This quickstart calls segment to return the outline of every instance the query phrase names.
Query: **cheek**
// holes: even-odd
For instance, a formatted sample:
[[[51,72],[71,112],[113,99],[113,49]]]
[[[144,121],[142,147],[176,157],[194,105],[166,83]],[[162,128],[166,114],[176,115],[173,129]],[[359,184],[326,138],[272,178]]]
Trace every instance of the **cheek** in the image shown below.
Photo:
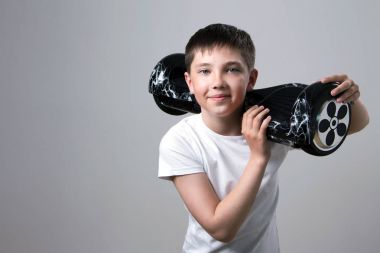
[[[243,102],[245,98],[246,93],[245,90],[238,93],[240,94],[237,94],[236,99],[236,101],[242,101]]]
[[[245,78],[239,78],[237,81],[236,79],[234,83],[235,85],[235,89],[238,94],[243,94],[243,96],[245,96],[245,92],[246,93],[249,82],[249,80]]]
[[[247,84],[242,83],[236,90],[235,88],[235,95],[236,101],[244,101],[245,99],[246,94],[247,90]]]
[[[207,81],[203,79],[193,79],[193,89],[194,93],[202,93],[207,92],[208,88]]]

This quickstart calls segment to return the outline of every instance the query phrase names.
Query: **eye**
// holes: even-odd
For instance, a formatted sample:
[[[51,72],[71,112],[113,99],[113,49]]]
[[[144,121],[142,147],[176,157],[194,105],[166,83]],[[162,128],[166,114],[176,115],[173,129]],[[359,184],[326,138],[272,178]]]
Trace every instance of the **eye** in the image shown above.
[[[228,72],[234,73],[238,73],[241,72],[240,68],[234,67],[229,67],[225,70]]]
[[[209,73],[211,72],[207,69],[201,69],[197,72],[204,75],[210,74]]]

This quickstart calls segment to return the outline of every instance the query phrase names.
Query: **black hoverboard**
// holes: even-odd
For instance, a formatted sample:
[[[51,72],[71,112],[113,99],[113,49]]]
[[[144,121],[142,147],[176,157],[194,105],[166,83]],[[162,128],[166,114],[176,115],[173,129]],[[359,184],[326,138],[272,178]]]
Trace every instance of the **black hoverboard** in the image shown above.
[[[331,83],[323,84],[318,82],[309,85],[297,83],[289,83],[261,89],[257,89],[247,92],[245,100],[244,111],[254,105],[262,105],[270,109],[270,114],[272,118],[267,129],[267,138],[272,141],[290,146],[295,148],[299,148],[312,155],[319,156],[323,156],[331,154],[339,148],[345,139],[350,124],[351,116],[351,106],[347,103],[337,103],[335,97],[331,96],[330,92],[338,83]],[[149,92],[153,94],[154,99],[159,108],[166,113],[173,115],[182,115],[188,113],[200,113],[201,109],[194,97],[190,92],[184,78],[185,67],[184,54],[170,54],[158,62],[150,76],[149,85]]]

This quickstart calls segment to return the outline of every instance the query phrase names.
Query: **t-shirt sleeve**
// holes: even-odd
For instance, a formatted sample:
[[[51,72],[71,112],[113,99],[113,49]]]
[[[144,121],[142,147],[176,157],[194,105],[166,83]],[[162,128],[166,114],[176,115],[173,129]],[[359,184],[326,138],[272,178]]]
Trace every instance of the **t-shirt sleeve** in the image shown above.
[[[196,173],[200,173],[205,172],[202,163],[200,154],[196,152],[196,147],[194,143],[191,139],[186,133],[186,131],[177,131],[171,128],[162,139],[160,143],[159,150],[159,164],[158,177],[162,179],[170,179],[174,176],[184,175]]]

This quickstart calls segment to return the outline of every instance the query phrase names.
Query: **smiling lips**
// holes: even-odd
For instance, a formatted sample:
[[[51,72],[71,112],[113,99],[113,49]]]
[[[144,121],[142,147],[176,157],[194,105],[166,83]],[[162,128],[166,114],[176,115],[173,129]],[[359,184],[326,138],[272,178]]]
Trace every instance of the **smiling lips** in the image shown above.
[[[209,98],[215,101],[222,101],[230,97],[230,95],[226,94],[218,94],[210,96],[209,97]]]

